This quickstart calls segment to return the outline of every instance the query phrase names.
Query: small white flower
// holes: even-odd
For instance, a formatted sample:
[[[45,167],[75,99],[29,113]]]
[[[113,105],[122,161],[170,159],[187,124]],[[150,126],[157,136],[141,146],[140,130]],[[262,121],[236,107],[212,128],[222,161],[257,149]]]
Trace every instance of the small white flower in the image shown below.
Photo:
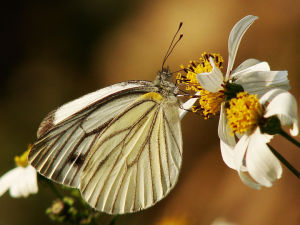
[[[211,72],[197,74],[197,78],[201,86],[208,91],[212,93],[223,92],[225,91],[225,97],[228,91],[229,90],[224,89],[224,84],[233,85],[238,85],[242,86],[243,90],[250,94],[257,94],[259,98],[268,91],[274,88],[280,88],[284,90],[289,90],[290,86],[287,76],[288,75],[287,71],[270,71],[270,68],[267,62],[262,62],[255,59],[248,59],[238,66],[236,69],[232,70],[238,47],[244,34],[250,26],[258,17],[250,15],[248,15],[235,24],[230,34],[228,41],[228,49],[229,53],[227,71],[225,75],[223,75],[220,69],[215,65],[215,61],[210,57],[210,63],[213,68]],[[234,137],[230,134],[230,130],[227,124],[228,123],[225,110],[225,101],[222,101],[220,108],[220,117],[218,129],[220,140],[221,151],[224,162],[231,168],[236,169],[232,160],[233,156],[232,148],[235,146],[236,142]]]
[[[9,171],[0,178],[0,196],[2,196],[5,192],[9,190],[10,195],[15,198],[22,197],[26,197],[30,194],[34,194],[38,192],[37,178],[37,174],[35,169],[31,166],[30,165],[26,167],[17,167]]]
[[[10,195],[15,198],[22,197],[26,197],[30,194],[34,194],[38,192],[37,177],[37,173],[35,169],[30,165],[28,165],[27,157],[31,147],[30,145],[29,148],[23,155],[19,157],[17,156],[15,157],[15,161],[17,165],[17,167],[9,171],[1,177],[0,178],[0,196],[2,196],[5,192],[9,190]]]
[[[231,153],[225,155],[232,168],[236,169],[239,173],[240,177],[244,183],[253,188],[258,189],[262,186],[271,187],[274,181],[280,178],[282,173],[282,168],[279,161],[270,150],[267,144],[269,143],[273,136],[264,132],[264,125],[269,122],[261,122],[264,121],[271,121],[267,120],[273,117],[279,122],[278,126],[289,126],[291,135],[298,135],[299,131],[298,126],[297,105],[295,98],[289,93],[280,89],[273,89],[261,97],[258,104],[261,110],[257,110],[257,115],[253,110],[253,119],[246,120],[250,118],[248,113],[243,119],[233,119],[234,126],[230,126],[236,128],[235,132],[248,123],[250,128],[240,136],[238,143],[232,148],[227,147]],[[233,107],[239,107],[237,100]],[[241,113],[245,112],[245,109],[240,108]],[[229,111],[227,110],[229,117],[233,111]],[[234,111],[236,116],[238,109]],[[246,172],[252,177],[250,179]],[[232,122],[230,118],[228,122]],[[231,105],[229,109],[231,110]]]

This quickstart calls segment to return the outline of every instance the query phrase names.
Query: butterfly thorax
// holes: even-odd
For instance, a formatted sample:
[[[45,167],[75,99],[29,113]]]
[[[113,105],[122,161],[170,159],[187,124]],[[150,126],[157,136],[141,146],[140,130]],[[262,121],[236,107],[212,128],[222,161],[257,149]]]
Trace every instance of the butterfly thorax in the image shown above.
[[[171,81],[172,75],[169,70],[168,68],[163,68],[162,70],[158,72],[157,76],[153,83],[154,83],[155,86],[159,88],[159,93],[165,97],[171,96],[175,96],[176,95],[178,91],[174,84]]]

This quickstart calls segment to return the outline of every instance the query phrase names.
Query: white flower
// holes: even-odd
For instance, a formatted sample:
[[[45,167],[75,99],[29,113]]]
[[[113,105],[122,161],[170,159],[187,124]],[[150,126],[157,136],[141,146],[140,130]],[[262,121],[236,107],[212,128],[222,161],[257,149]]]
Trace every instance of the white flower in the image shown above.
[[[31,166],[30,165],[26,167],[17,167],[9,171],[0,178],[0,196],[2,196],[8,189],[11,196],[12,197],[16,198],[21,197],[26,197],[30,194],[34,194],[38,192],[37,178],[37,174],[35,169]]]
[[[282,172],[282,168],[279,161],[270,150],[267,144],[269,143],[273,136],[263,132],[262,124],[258,124],[258,121],[270,121],[269,118],[278,118],[279,126],[289,126],[291,135],[298,135],[299,131],[298,127],[297,108],[297,104],[295,98],[289,93],[280,89],[273,89],[262,96],[259,101],[262,111],[257,115],[259,116],[256,120],[256,124],[241,136],[240,139],[234,148],[230,149],[232,154],[225,156],[232,162],[231,167],[235,168],[238,171],[241,178],[244,183],[253,188],[258,189],[262,186],[270,187],[276,179],[280,179]],[[246,170],[252,178],[251,180],[247,174]]]
[[[250,26],[258,17],[250,15],[248,15],[235,24],[230,34],[228,41],[228,49],[229,53],[227,71],[224,77],[220,69],[215,64],[214,60],[210,57],[210,63],[213,68],[211,72],[207,73],[201,73],[197,74],[197,78],[201,86],[208,91],[212,93],[223,92],[225,91],[225,97],[228,98],[228,90],[224,89],[224,85],[228,85],[232,90],[234,95],[234,93],[239,84],[244,90],[250,94],[257,94],[259,98],[268,91],[274,88],[280,88],[286,90],[290,88],[288,79],[287,78],[287,71],[270,71],[270,68],[267,62],[262,62],[255,59],[248,59],[241,64],[234,70],[232,70],[238,47],[243,36],[246,31]],[[223,101],[220,108],[220,117],[218,129],[220,140],[221,151],[224,162],[231,168],[236,169],[232,159],[233,159],[233,154],[232,149],[236,143],[235,138],[230,134],[230,130],[227,124],[227,120],[225,110],[225,101]],[[236,92],[241,91],[237,89]]]
[[[250,26],[258,17],[250,15],[248,15],[235,24],[230,34],[228,41],[228,53],[229,51],[227,70],[224,76],[220,70],[215,64],[214,60],[210,57],[210,62],[213,68],[212,72],[206,73],[201,73],[196,76],[201,86],[205,89],[211,92],[216,92],[223,89],[223,84],[229,81],[242,85],[243,89],[249,93],[254,94],[258,94],[258,96],[261,96],[269,90],[275,87],[280,88],[287,90],[289,89],[289,82],[287,78],[287,71],[270,71],[270,68],[267,62],[262,62],[258,60],[254,59],[248,59],[241,64],[234,70],[232,70],[237,52],[241,39],[246,31]]]
[[[37,178],[37,174],[36,170],[32,166],[28,164],[27,157],[31,147],[29,144],[28,150],[24,152],[24,153],[21,157],[17,156],[15,157],[15,161],[17,165],[17,167],[9,171],[1,177],[0,178],[0,196],[2,196],[5,192],[9,190],[10,195],[15,198],[22,197],[26,197],[30,194],[34,194],[38,192]]]

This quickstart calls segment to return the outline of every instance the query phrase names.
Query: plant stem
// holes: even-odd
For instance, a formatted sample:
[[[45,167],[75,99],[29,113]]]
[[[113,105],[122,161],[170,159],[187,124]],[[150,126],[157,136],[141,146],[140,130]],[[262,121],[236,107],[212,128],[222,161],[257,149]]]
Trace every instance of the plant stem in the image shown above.
[[[109,224],[110,225],[115,225],[116,221],[118,217],[118,215],[116,215],[116,217],[115,215]]]
[[[97,225],[97,223],[94,217],[93,219],[92,217],[91,224],[96,225]]]
[[[300,175],[299,171],[296,170],[284,157],[271,146],[268,144],[267,144],[270,149],[275,156],[291,171],[298,179],[300,179]]]
[[[58,190],[55,186],[54,183],[50,182],[48,182],[48,184],[52,191],[56,194],[59,199],[63,199],[63,196]]]
[[[48,185],[48,186],[55,194],[59,199],[63,199],[63,195],[58,191],[53,182],[43,176],[38,174],[38,181],[39,181],[47,185]]]
[[[297,140],[293,138],[287,133],[282,129],[281,130],[279,134],[284,137],[288,140],[294,144],[298,147],[300,148],[300,144]]]

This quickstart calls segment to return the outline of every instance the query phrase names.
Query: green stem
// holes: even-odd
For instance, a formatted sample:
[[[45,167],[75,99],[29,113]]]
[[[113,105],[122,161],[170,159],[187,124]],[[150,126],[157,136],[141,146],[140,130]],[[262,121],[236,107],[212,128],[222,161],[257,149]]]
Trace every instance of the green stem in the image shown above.
[[[92,218],[91,222],[93,225],[97,225],[97,223],[95,219],[96,218]]]
[[[50,182],[48,182],[48,184],[51,190],[56,194],[59,199],[63,199],[63,196],[58,190],[55,186],[54,183]]]
[[[296,140],[293,138],[287,133],[282,129],[281,129],[279,133],[280,135],[284,137],[288,140],[294,144],[298,147],[300,148],[300,143]]]
[[[116,221],[118,217],[118,215],[116,215],[116,217],[115,215],[109,224],[110,225],[115,225]]]
[[[58,191],[53,182],[43,176],[38,174],[38,181],[39,181],[47,185],[48,185],[48,186],[56,195],[59,199],[63,199],[63,195]]]
[[[300,175],[299,171],[296,170],[284,157],[271,146],[268,144],[267,144],[270,149],[275,156],[291,171],[296,177],[300,179]]]

